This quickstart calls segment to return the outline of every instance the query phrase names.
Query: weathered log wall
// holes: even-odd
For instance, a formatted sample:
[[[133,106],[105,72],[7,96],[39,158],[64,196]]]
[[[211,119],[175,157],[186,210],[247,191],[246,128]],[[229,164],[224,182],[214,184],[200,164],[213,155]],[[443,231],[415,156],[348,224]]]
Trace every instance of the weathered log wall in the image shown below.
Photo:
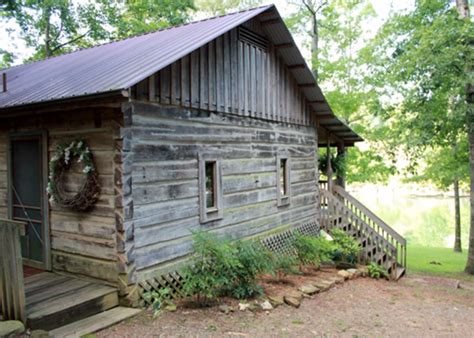
[[[116,233],[114,166],[115,141],[114,136],[119,130],[120,111],[106,108],[88,108],[59,113],[47,113],[31,117],[25,116],[6,119],[2,120],[0,126],[0,217],[8,217],[7,202],[7,158],[8,134],[13,133],[46,130],[48,134],[48,149],[49,159],[53,155],[58,143],[70,141],[80,137],[86,140],[94,156],[101,186],[101,194],[98,202],[92,211],[85,213],[79,213],[61,208],[54,203],[50,204],[50,224],[52,264],[53,271],[63,271],[102,280],[117,285],[118,273],[117,264]],[[82,168],[79,166],[67,175],[67,189],[72,192],[77,191],[83,179]]]
[[[251,118],[191,109],[178,108],[147,103],[130,102],[128,111],[130,116],[125,118],[128,124],[122,131],[130,145],[133,156],[130,186],[123,188],[131,191],[133,202],[134,246],[134,259],[139,279],[144,279],[170,266],[190,252],[192,244],[191,231],[203,229],[222,235],[238,238],[260,235],[274,230],[278,227],[295,226],[317,220],[318,208],[317,168],[316,163],[317,139],[314,127],[264,121]],[[198,186],[198,154],[211,155],[221,161],[223,181],[223,219],[201,224],[199,219]],[[277,155],[289,156],[291,167],[291,202],[288,206],[277,207]]]
[[[247,27],[234,29],[151,76],[132,88],[132,97],[141,101],[148,101],[185,107],[202,109],[211,111],[229,113],[274,121],[286,122],[303,125],[315,125],[314,117],[310,112],[310,106],[288,67],[279,55],[278,48],[264,38],[258,21],[248,22]],[[255,38],[265,43],[251,43],[238,29],[245,29],[245,35],[260,34]]]

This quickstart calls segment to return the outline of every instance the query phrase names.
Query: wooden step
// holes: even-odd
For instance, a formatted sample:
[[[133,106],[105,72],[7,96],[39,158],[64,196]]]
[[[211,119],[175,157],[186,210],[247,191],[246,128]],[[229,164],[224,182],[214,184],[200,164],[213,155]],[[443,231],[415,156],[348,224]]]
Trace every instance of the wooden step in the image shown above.
[[[401,278],[401,277],[405,275],[406,269],[404,267],[398,266],[397,267],[395,275],[395,280],[397,280]]]
[[[48,333],[54,338],[71,337],[80,337],[84,335],[96,332],[118,323],[126,319],[136,315],[143,310],[124,307],[116,307],[106,311],[81,320],[61,327],[53,330]]]
[[[27,326],[32,329],[36,329],[51,330],[109,309],[118,306],[118,293],[116,288],[102,285],[85,282],[82,287],[78,287],[80,282],[70,282],[59,284],[54,288],[58,290],[56,294],[51,294],[50,290],[42,292],[47,292],[50,298],[39,296],[32,303],[27,306]],[[66,289],[61,291],[62,286]]]

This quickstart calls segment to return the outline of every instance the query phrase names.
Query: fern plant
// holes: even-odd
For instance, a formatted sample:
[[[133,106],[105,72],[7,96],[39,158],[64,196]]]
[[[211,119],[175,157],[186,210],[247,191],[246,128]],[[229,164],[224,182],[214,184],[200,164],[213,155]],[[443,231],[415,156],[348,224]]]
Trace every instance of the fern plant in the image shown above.
[[[378,279],[383,278],[388,279],[389,277],[388,271],[382,266],[372,262],[368,265],[368,273],[369,277],[376,279]]]
[[[333,260],[337,261],[341,261],[351,263],[356,263],[359,257],[360,249],[359,244],[355,238],[348,235],[341,229],[335,229],[331,231],[331,236],[333,239],[334,248],[333,255]]]

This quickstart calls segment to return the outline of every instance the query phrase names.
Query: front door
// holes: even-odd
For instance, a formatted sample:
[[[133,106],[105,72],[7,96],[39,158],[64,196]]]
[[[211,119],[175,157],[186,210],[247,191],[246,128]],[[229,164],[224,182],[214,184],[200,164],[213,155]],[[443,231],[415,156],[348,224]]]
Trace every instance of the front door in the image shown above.
[[[10,171],[9,189],[10,215],[12,219],[22,221],[27,224],[26,231],[26,235],[21,238],[22,253],[25,265],[46,269],[48,268],[49,255],[48,251],[49,245],[49,239],[47,225],[47,220],[45,213],[45,174],[44,157],[46,144],[44,134],[29,134],[27,135],[15,135],[10,138]]]

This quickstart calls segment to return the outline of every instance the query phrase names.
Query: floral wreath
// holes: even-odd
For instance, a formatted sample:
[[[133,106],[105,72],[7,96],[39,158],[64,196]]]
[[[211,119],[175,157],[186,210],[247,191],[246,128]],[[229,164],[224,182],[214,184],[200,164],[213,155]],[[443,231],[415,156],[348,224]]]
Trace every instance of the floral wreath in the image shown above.
[[[50,198],[50,202],[55,202],[61,206],[76,211],[87,211],[91,209],[97,201],[100,194],[100,186],[98,180],[98,174],[95,167],[92,154],[89,148],[84,140],[75,140],[68,144],[62,144],[58,145],[56,153],[51,159],[49,165],[50,174],[47,189]],[[77,163],[83,163],[84,167],[82,171],[86,176],[86,180],[78,193],[71,197],[67,197],[63,187],[65,175],[73,162],[77,157]]]

